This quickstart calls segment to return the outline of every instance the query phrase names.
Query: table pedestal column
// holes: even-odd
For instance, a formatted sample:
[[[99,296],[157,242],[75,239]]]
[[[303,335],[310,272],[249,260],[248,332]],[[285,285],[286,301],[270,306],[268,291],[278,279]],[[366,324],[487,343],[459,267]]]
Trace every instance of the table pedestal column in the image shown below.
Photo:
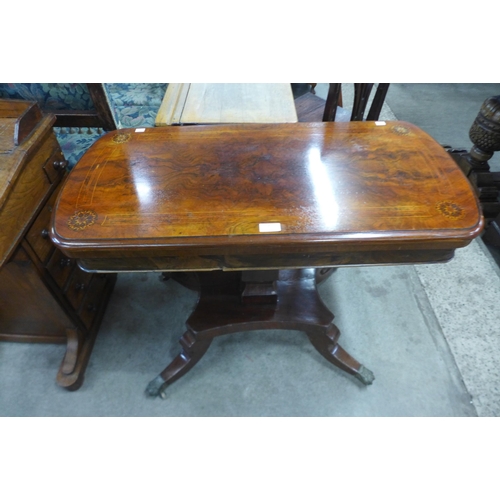
[[[164,397],[166,387],[189,371],[203,356],[216,336],[244,331],[278,329],[303,331],[319,353],[336,366],[354,376],[367,386],[375,380],[373,373],[348,354],[337,342],[340,332],[333,322],[334,316],[321,299],[316,287],[316,269],[304,269],[287,271],[269,271],[268,279],[261,270],[258,274],[235,272],[203,272],[197,273],[200,291],[197,306],[186,322],[187,329],[180,339],[181,352],[148,386],[146,390],[147,394],[154,397],[159,395]]]

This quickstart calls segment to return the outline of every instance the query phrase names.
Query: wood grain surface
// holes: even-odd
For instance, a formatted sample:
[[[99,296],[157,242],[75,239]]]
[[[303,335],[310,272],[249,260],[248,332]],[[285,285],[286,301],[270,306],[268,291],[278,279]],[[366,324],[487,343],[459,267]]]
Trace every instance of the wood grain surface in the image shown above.
[[[94,144],[71,172],[58,200],[51,232],[52,241],[68,256],[82,259],[83,265],[96,270],[118,270],[123,268],[179,270],[243,269],[437,261],[449,259],[457,247],[465,246],[480,233],[483,223],[476,198],[467,180],[443,148],[421,129],[404,122],[348,122],[179,127],[122,130],[108,133]]]

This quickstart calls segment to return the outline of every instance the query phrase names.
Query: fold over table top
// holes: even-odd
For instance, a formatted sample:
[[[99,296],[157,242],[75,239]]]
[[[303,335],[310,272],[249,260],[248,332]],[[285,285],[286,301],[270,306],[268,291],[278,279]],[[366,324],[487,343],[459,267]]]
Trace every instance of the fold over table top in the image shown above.
[[[477,200],[467,180],[446,151],[422,130],[406,122],[348,122],[176,127],[120,130],[106,134],[90,148],[71,172],[61,192],[54,213],[51,238],[70,257],[79,258],[88,270],[165,269],[182,270],[215,269],[252,269],[256,268],[442,261],[451,257],[455,248],[465,246],[481,231],[483,223]]]

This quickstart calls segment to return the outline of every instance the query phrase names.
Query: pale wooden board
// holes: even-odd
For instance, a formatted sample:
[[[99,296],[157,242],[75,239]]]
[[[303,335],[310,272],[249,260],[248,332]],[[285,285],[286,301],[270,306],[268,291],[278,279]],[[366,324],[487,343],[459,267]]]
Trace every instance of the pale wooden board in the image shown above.
[[[191,84],[187,83],[169,83],[165,94],[155,120],[155,126],[165,126],[180,123],[181,115],[185,104],[188,91]]]
[[[289,83],[236,83],[193,83],[189,84],[170,84],[157,117],[156,126],[175,124],[186,124],[249,123],[294,123],[298,121],[291,87]],[[169,93],[170,85],[174,87]]]

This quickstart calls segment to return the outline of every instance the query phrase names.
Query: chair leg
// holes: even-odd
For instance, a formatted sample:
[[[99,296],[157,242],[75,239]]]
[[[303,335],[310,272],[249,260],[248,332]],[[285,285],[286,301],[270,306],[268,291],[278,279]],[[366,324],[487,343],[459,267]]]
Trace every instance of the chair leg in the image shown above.
[[[107,131],[116,130],[116,127],[104,89],[104,84],[100,83],[87,83],[88,91],[96,109],[98,118],[101,123],[99,126]]]
[[[500,214],[494,219],[493,219],[487,227],[482,237],[483,240],[486,244],[497,247],[500,247]]]
[[[367,121],[374,121],[378,120],[381,111],[388,89],[390,85],[389,83],[379,83],[369,112],[367,117]]]
[[[312,86],[311,87],[310,91],[312,94],[316,94],[315,88],[317,84],[318,83],[309,83],[308,85]]]
[[[335,121],[336,111],[339,104],[339,97],[341,97],[341,83],[329,83],[329,90],[327,98],[323,116],[322,121]]]
[[[353,109],[351,116],[351,121],[362,121],[370,93],[374,84],[372,83],[355,83],[355,89]]]

